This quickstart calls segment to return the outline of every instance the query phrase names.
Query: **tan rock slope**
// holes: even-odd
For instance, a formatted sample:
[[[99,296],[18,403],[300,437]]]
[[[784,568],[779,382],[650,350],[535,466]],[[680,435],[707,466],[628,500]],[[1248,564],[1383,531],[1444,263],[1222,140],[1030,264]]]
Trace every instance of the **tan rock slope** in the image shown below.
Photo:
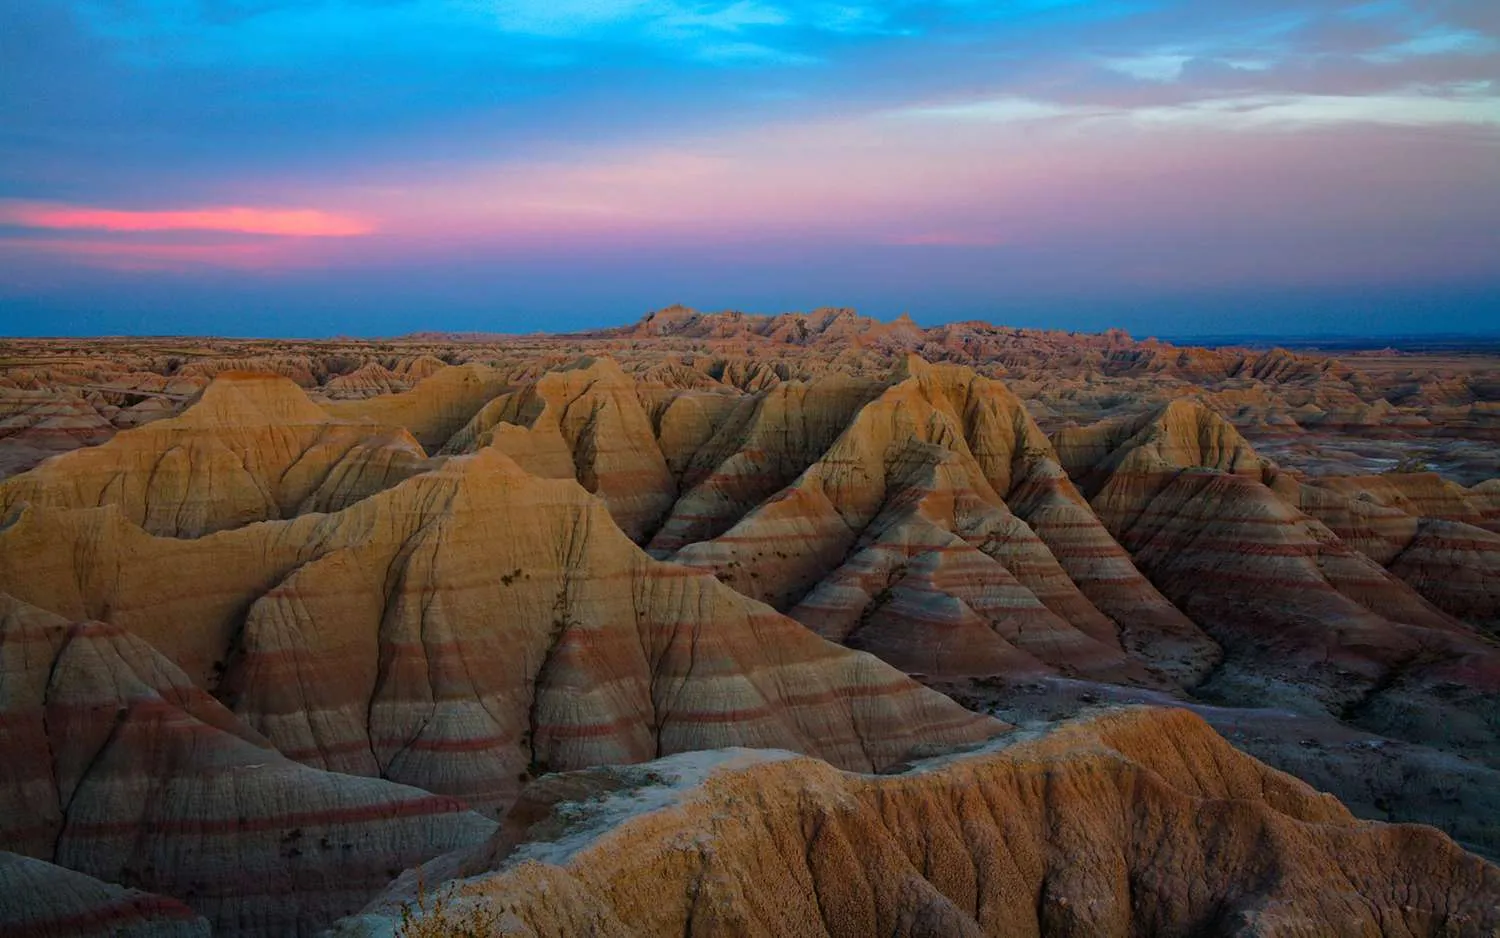
[[[1467,854],[1431,828],[1357,822],[1335,800],[1232,749],[1196,718],[1182,711],[1132,710],[1065,724],[1045,733],[882,777],[847,775],[813,760],[741,751],[673,758],[631,770],[601,770],[542,781],[488,847],[435,860],[423,871],[429,892],[443,898],[433,926],[488,920],[495,934],[522,936],[679,934],[850,936],[1316,935],[1485,936],[1500,928],[1500,869]],[[386,933],[402,900],[416,905],[416,876],[409,873],[387,897],[335,932],[345,937]],[[432,885],[454,876],[467,877],[446,890]]]
[[[903,382],[835,379],[778,383],[769,390],[739,397],[695,391],[658,391],[627,378],[612,362],[585,360],[492,400],[444,449],[455,454],[490,446],[503,450],[531,472],[548,477],[572,477],[604,498],[617,522],[638,541],[649,536],[651,553],[710,567],[741,591],[773,603],[836,641],[864,632],[861,643],[907,670],[944,676],[988,674],[1035,667],[1145,675],[1121,654],[1121,641],[1148,667],[1175,680],[1195,681],[1218,659],[1216,646],[1143,578],[1066,478],[1047,441],[1020,403],[1000,385],[962,369],[933,369],[914,357]],[[901,410],[922,405],[941,415],[923,440],[937,452],[957,441],[953,464],[978,482],[971,488],[989,502],[990,520],[967,519],[971,539],[1007,556],[1021,578],[997,593],[992,585],[957,597],[958,584],[1015,577],[992,557],[949,558],[935,580],[920,569],[898,595],[891,580],[898,566],[921,554],[934,564],[941,544],[954,538],[952,520],[936,536],[911,534],[924,520],[897,521],[882,505],[916,504],[921,483],[897,479],[889,498],[876,486],[874,505],[842,504],[827,530],[767,534],[763,541],[777,540],[774,563],[762,549],[743,557],[729,547],[769,512],[792,510],[789,504],[767,500],[790,482],[804,488],[821,466],[862,459],[868,472],[892,454],[873,450],[852,456],[836,448],[859,449],[870,432],[901,442],[912,426],[879,429],[880,412]],[[867,540],[912,538],[918,543],[891,553],[867,552],[838,574],[829,565],[851,549],[844,529],[854,516],[857,533],[882,516]],[[925,642],[911,624],[924,620],[923,603],[932,629],[956,629],[957,640]],[[931,661],[922,649],[949,647],[964,663]],[[1022,633],[1034,648],[1046,648],[1046,663],[1011,645]],[[1043,625],[1027,629],[1017,616],[1030,607]],[[1009,638],[985,623],[998,617],[1011,621]],[[816,601],[797,602],[828,576]],[[884,600],[900,598],[889,614],[876,616]],[[1010,515],[1004,501],[1013,501],[1026,520]],[[867,497],[848,485],[840,498]],[[1089,634],[1105,639],[1103,648],[1091,647]],[[954,575],[965,561],[979,568]],[[1085,636],[1058,640],[1081,627]]]
[[[50,456],[107,441],[117,429],[110,419],[116,413],[76,394],[58,394],[47,390],[10,388],[0,385],[0,478],[28,469]]]
[[[834,443],[858,410],[882,390],[881,383],[832,377],[809,383],[781,383],[763,392],[739,397],[727,413],[718,408],[705,412],[702,395],[679,395],[670,403],[660,421],[662,443],[679,477],[681,496],[651,543],[652,552],[665,557],[687,545],[720,536],[756,506],[793,481]],[[681,446],[684,433],[673,426],[694,411],[701,429],[690,437],[697,446]]]
[[[322,386],[325,393],[332,397],[344,399],[361,399],[383,395],[404,392],[411,389],[411,382],[377,362],[371,360],[352,372],[331,378]]]
[[[1491,491],[1483,488],[1466,488],[1431,472],[1416,473],[1385,473],[1377,476],[1339,477],[1323,477],[1310,480],[1311,484],[1385,507],[1397,509],[1410,516],[1431,518],[1468,524],[1494,531],[1500,531],[1500,507]]]
[[[404,428],[430,452],[435,452],[483,406],[506,386],[506,376],[495,369],[476,364],[438,369],[406,392],[353,400],[331,402],[325,409],[336,418]]]
[[[477,806],[504,807],[530,772],[650,759],[665,752],[729,745],[763,745],[809,752],[851,769],[879,769],[922,747],[983,739],[1002,727],[914,683],[873,658],[842,650],[703,574],[648,558],[613,524],[603,504],[569,481],[539,480],[493,448],[417,476],[339,512],[247,526],[190,541],[150,536],[111,508],[64,512],[26,507],[0,535],[0,589],[70,617],[107,620],[146,638],[205,686],[216,687],[233,709],[282,751],[313,766],[390,779],[465,798]]]
[[[223,933],[288,934],[307,932],[358,906],[399,870],[423,858],[485,838],[494,825],[454,800],[382,781],[322,772],[288,760],[142,640],[112,624],[66,620],[0,594],[0,750],[7,757],[0,779],[0,844],[103,881],[173,896],[187,903]],[[18,891],[0,894],[0,917],[16,920],[116,914],[121,928],[154,908],[169,919],[191,921],[176,904],[91,886],[80,877],[43,871],[58,883],[41,898]],[[0,866],[0,877],[38,875],[36,865]]]
[[[598,361],[586,360],[569,368],[549,373],[521,390],[499,396],[490,402],[445,446],[445,452],[464,453],[491,445],[510,456],[528,471],[547,478],[573,478],[605,501],[616,523],[634,540],[643,541],[656,527],[676,496],[676,485],[654,436],[652,424],[636,393],[635,383],[608,359]]]
[[[1098,515],[1168,597],[1219,641],[1228,656],[1211,690],[1239,703],[1277,702],[1297,708],[1309,699],[1344,717],[1401,738],[1442,743],[1495,760],[1500,694],[1500,651],[1470,627],[1437,609],[1397,576],[1346,543],[1298,504],[1347,521],[1351,508],[1308,497],[1293,480],[1280,478],[1274,464],[1259,458],[1230,424],[1202,406],[1181,400],[1146,418],[1059,433],[1058,449],[1074,475],[1082,480]],[[1484,550],[1465,551],[1466,558],[1484,557]],[[1450,556],[1441,562],[1451,567],[1463,562]],[[1452,550],[1439,542],[1430,551]],[[1380,538],[1363,529],[1356,536]]]
[[[1368,556],[1381,563],[1439,608],[1496,636],[1500,633],[1500,514],[1491,495],[1482,488],[1469,489],[1430,473],[1414,474],[1388,474],[1372,477],[1324,477],[1301,486],[1299,505]]]
[[[425,469],[425,452],[407,432],[332,419],[286,378],[230,372],[216,378],[183,415],[117,434],[109,443],[60,456],[30,472],[0,484],[0,509],[8,510],[22,503],[61,509],[116,505],[130,520],[154,533],[190,538],[252,522],[341,507]]]
[[[1188,674],[1199,673],[1217,656],[1213,643],[1156,591],[1099,523],[1059,467],[1049,443],[1016,399],[998,384],[962,368],[929,366],[914,357],[906,364],[909,375],[860,406],[838,438],[789,485],[715,539],[682,548],[676,559],[712,568],[742,591],[766,600],[828,637],[870,649],[908,670],[943,678],[1041,669],[1145,680],[1145,672],[1123,652],[1122,637],[1148,660]],[[721,464],[706,495],[693,500],[690,518],[727,514],[741,500],[730,496],[715,507],[709,498],[744,478],[738,453]],[[1033,529],[1006,504],[1006,494],[1038,526]]]

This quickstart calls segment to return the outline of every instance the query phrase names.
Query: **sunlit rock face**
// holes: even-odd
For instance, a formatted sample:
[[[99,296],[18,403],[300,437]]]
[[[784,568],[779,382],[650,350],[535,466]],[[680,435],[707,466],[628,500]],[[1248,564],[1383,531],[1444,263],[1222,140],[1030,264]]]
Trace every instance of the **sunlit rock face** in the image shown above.
[[[672,758],[630,770],[595,770],[538,781],[509,825],[486,845],[435,859],[333,932],[346,938],[387,933],[403,906],[434,928],[495,921],[511,934],[785,934],[843,936],[1195,934],[1280,935],[1485,935],[1500,924],[1500,869],[1470,855],[1429,827],[1390,827],[1357,821],[1336,800],[1233,750],[1202,722],[1180,711],[1135,709],[1068,723],[997,747],[922,764],[901,774],[877,777],[842,773],[816,760],[742,749]],[[453,881],[449,886],[428,887],[420,905],[416,885]]]

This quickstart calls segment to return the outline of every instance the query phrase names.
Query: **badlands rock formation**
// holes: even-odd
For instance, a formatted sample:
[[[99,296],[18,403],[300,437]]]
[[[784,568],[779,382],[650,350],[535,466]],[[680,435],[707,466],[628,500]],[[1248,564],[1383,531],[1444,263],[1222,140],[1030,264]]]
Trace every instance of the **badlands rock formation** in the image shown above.
[[[334,417],[385,426],[397,426],[406,429],[429,451],[435,451],[505,386],[504,374],[481,364],[436,370],[408,392],[331,404],[326,408]]]
[[[57,917],[104,915],[119,901],[144,914],[154,907],[139,896],[90,886],[86,877],[174,896],[226,932],[293,934],[356,907],[395,872],[436,852],[483,839],[494,826],[456,800],[385,782],[326,773],[289,760],[144,641],[111,623],[68,620],[0,595],[0,735],[8,764],[0,785],[0,841],[13,850],[87,875],[78,878],[25,865],[9,872],[16,876],[50,876],[59,882]],[[182,919],[176,903],[157,904],[160,913]],[[8,908],[5,915],[25,917],[34,907]]]
[[[932,367],[913,357],[904,363],[905,376],[864,403],[834,442],[785,489],[755,508],[720,536],[679,550],[677,559],[717,569],[740,589],[792,610],[793,616],[828,637],[875,649],[913,671],[946,676],[999,673],[1028,665],[1145,681],[1147,674],[1123,655],[1122,641],[1165,670],[1199,674],[1218,654],[1211,641],[1166,601],[1132,565],[1064,475],[1048,442],[1019,401],[1000,385],[963,368]],[[738,469],[736,454],[710,477],[709,492],[690,503],[695,517],[736,506],[711,504],[715,484]],[[958,658],[949,662],[933,656],[946,648]]]
[[[1231,749],[1188,716],[1120,715],[995,750],[1012,724],[1054,720],[1103,701],[1189,707],[1246,750],[1343,798],[1362,817],[1438,824],[1467,849],[1500,858],[1500,413],[1495,357],[1186,349],[1151,340],[865,319],[845,310],[760,317],[669,309],[627,329],[563,337],[414,337],[388,342],[12,342],[0,370],[0,718],[1,876],[40,886],[22,901],[0,900],[0,925],[28,934],[87,927],[262,935],[314,932],[365,903],[404,869],[433,857],[429,881],[489,871],[522,933],[661,924],[689,931],[768,928],[823,907],[894,933],[982,933],[1014,920],[1025,933],[1356,933],[1374,920],[1387,934],[1469,933],[1492,918],[1495,873],[1432,831],[1372,826]],[[744,764],[667,800],[719,807],[654,811],[628,856],[541,873],[511,858],[578,846],[575,799],[656,803],[665,789],[639,780],[689,771],[691,756],[636,770],[597,770],[725,747],[788,750],[813,758]],[[943,768],[870,779],[915,758],[976,745],[992,747]],[[679,821],[710,839],[710,857],[676,867]],[[777,888],[759,895],[735,885],[773,869]],[[745,821],[733,833],[707,820],[718,810]]]
[[[121,433],[103,445],[70,453],[0,485],[0,511],[23,504],[62,509],[115,506],[131,521],[152,533],[190,538],[255,521],[339,508],[425,469],[425,452],[404,428],[379,427],[331,418],[286,378],[231,372],[217,378],[182,415]]]
[[[9,853],[0,853],[0,893],[11,900],[0,904],[0,934],[29,938],[81,938],[85,936],[124,936],[128,938],[206,938],[212,933],[208,922],[179,901],[131,889],[118,887],[40,860]],[[15,901],[24,895],[30,901]]]
[[[601,504],[572,482],[540,480],[492,449],[452,461],[342,511],[244,527],[193,540],[152,537],[111,508],[61,513],[28,505],[0,535],[0,589],[73,618],[101,618],[139,634],[164,651],[288,755],[324,769],[390,778],[496,809],[508,803],[530,771],[636,761],[683,749],[752,743],[811,752],[849,768],[876,769],[907,757],[915,747],[982,739],[1001,727],[919,686],[872,658],[842,651],[703,574],[653,561],[624,538]]]
[[[669,759],[630,770],[598,770],[539,782],[511,821],[485,847],[434,860],[422,873],[433,902],[416,894],[417,875],[409,874],[365,915],[346,921],[336,934],[349,938],[387,933],[401,902],[452,935],[466,922],[493,922],[495,935],[741,934],[847,936],[1320,935],[1485,936],[1500,928],[1500,869],[1463,852],[1431,828],[1358,822],[1336,801],[1235,751],[1198,720],[1180,711],[1123,711],[885,777],[849,775],[811,759],[742,750]],[[429,885],[460,875],[462,882],[446,889]]]
[[[1313,515],[1329,516],[1358,538],[1366,530],[1348,530],[1356,509],[1329,499],[1325,488],[1306,499],[1301,486],[1261,459],[1226,421],[1203,406],[1179,401],[1144,419],[1060,433],[1059,447],[1101,518],[1142,569],[1189,616],[1202,623],[1226,651],[1226,663],[1200,691],[1237,703],[1276,701],[1297,709],[1313,701],[1345,719],[1395,737],[1447,745],[1495,764],[1500,721],[1500,653],[1477,629],[1442,612],[1397,575],[1401,571],[1418,580],[1439,563],[1449,570],[1473,564],[1479,581],[1494,564],[1486,530],[1471,528],[1478,542],[1429,534],[1421,545],[1415,524],[1407,545],[1394,555],[1361,553]],[[1449,605],[1458,605],[1464,592],[1489,594],[1491,587],[1453,586]],[[1400,564],[1408,549],[1437,557],[1414,555],[1406,567]],[[1450,588],[1424,584],[1436,593]]]
[[[655,529],[674,499],[675,483],[653,435],[652,425],[636,395],[635,383],[608,359],[599,361],[585,360],[565,369],[549,373],[520,390],[493,398],[458,434],[449,439],[444,451],[469,452],[491,447],[509,455],[528,471],[547,478],[574,478],[604,500],[617,525],[638,542]]]

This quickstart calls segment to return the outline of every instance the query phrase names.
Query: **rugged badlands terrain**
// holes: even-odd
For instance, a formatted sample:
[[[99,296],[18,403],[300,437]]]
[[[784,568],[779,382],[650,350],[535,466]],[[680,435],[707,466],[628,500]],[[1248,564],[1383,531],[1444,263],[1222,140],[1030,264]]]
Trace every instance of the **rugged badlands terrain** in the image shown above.
[[[621,330],[570,336],[412,336],[380,343],[183,340],[7,341],[0,355],[0,935],[406,934],[979,935],[1493,935],[1500,931],[1500,723],[1500,359],[1479,354],[1309,353],[1185,348],[1127,337],[877,322],[839,310],[765,318],[672,308]]]

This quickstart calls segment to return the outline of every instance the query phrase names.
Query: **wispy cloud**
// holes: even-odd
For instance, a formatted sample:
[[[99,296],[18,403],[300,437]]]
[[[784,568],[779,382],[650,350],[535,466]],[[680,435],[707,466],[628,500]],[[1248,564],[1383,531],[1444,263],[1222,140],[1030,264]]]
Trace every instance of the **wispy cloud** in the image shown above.
[[[1173,83],[1186,79],[1191,68],[1195,66],[1235,72],[1253,73],[1267,71],[1275,67],[1275,60],[1264,53],[1258,56],[1245,54],[1205,55],[1176,51],[1159,51],[1140,55],[1104,58],[1100,63],[1107,69],[1136,80],[1157,83]]]
[[[924,118],[1004,124],[1043,121],[1061,118],[1094,117],[1117,113],[1117,109],[1105,106],[1069,104],[1012,95],[968,101],[910,107],[889,112],[895,117]]]
[[[161,232],[184,231],[219,232],[290,237],[353,237],[374,233],[374,225],[364,220],[314,209],[281,209],[231,206],[175,210],[124,210],[50,203],[20,202],[0,203],[0,224],[26,228],[93,230],[116,232]]]
[[[1234,130],[1248,130],[1362,124],[1414,127],[1453,126],[1500,126],[1500,96],[1437,94],[1410,91],[1367,95],[1258,95],[1205,99],[1173,105],[1137,108],[1119,114],[1140,124],[1188,124]]]
[[[1378,94],[1255,94],[1190,98],[1169,103],[1128,106],[1073,104],[1011,96],[908,108],[893,113],[900,117],[986,123],[1065,122],[1086,126],[1130,123],[1144,127],[1180,125],[1218,128],[1228,130],[1268,130],[1356,124],[1418,127],[1425,126],[1500,126],[1500,96],[1489,82],[1481,83],[1453,83],[1433,87],[1405,89]]]
[[[1193,55],[1171,52],[1158,52],[1148,54],[1104,59],[1103,63],[1106,67],[1129,77],[1145,81],[1164,82],[1176,81],[1182,74],[1185,65],[1194,59]]]
[[[13,234],[0,238],[0,256],[50,257],[86,267],[140,273],[213,269],[259,271],[320,266],[326,253],[309,247],[308,242],[334,243],[359,240],[376,232],[376,226],[366,219],[321,210],[231,206],[168,210],[129,210],[45,202],[0,201],[0,229],[12,229]]]
[[[1407,39],[1365,53],[1361,56],[1367,61],[1384,64],[1399,62],[1410,58],[1452,55],[1469,56],[1486,55],[1500,50],[1500,43],[1490,37],[1470,29],[1447,27],[1428,28]]]

